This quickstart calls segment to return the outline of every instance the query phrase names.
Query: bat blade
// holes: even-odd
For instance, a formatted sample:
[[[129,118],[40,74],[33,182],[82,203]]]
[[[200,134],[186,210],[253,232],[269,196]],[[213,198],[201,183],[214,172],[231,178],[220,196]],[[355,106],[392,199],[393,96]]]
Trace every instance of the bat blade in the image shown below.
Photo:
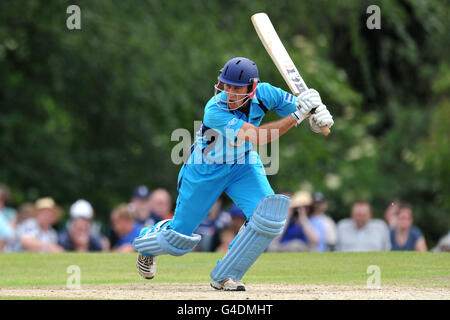
[[[257,33],[266,50],[293,94],[297,96],[308,89],[308,88],[291,58],[281,41],[274,27],[266,13],[257,13],[251,16],[252,22]],[[325,126],[321,128],[322,133],[326,136],[330,133],[329,127]],[[303,121],[307,116],[300,120]]]

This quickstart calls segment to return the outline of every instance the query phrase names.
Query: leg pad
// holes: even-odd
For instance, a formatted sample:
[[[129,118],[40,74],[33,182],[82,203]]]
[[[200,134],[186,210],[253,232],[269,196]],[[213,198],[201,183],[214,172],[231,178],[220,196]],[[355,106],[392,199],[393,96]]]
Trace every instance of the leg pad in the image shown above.
[[[212,271],[210,275],[213,281],[221,281],[227,278],[231,277],[240,281],[243,276],[260,255],[268,246],[273,239],[282,233],[286,220],[287,213],[291,199],[283,195],[270,195],[261,200],[250,219],[247,225],[241,232],[233,245],[222,260],[216,266]]]
[[[133,241],[133,246],[138,252],[147,256],[155,256],[165,254],[169,254],[175,256],[180,256],[192,251],[201,239],[201,236],[197,234],[190,236],[185,235],[168,228],[169,223],[161,228],[155,228],[148,232],[141,232],[142,234]]]

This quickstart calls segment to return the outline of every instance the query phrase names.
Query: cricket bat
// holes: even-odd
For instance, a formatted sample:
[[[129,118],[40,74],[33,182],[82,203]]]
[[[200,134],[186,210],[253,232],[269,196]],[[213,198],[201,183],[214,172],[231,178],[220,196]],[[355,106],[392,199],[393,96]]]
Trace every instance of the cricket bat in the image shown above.
[[[257,33],[266,50],[275,64],[293,94],[297,96],[308,89],[308,88],[281,41],[268,16],[266,13],[257,13],[252,15],[251,19]],[[323,135],[328,136],[331,130],[327,126],[323,126],[321,129]],[[303,121],[307,116],[300,120]]]

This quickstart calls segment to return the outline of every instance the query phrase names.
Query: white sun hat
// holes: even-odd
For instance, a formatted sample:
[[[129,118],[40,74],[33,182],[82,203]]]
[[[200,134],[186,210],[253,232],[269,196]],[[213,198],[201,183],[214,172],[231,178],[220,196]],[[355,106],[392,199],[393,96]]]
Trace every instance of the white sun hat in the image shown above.
[[[88,201],[81,199],[79,201],[78,199],[75,203],[74,202],[70,208],[70,215],[72,219],[79,218],[90,219],[88,220],[92,219],[94,213],[93,209],[91,205]]]

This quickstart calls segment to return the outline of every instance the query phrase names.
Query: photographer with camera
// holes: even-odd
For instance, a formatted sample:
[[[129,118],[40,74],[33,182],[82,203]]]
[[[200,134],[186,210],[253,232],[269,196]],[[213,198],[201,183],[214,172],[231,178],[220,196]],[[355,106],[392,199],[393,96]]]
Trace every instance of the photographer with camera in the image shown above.
[[[288,213],[286,225],[285,229],[282,235],[275,239],[270,245],[268,249],[269,252],[292,252],[315,251],[321,252],[326,251],[326,244],[325,227],[320,219],[311,214],[312,212],[312,198],[310,193],[305,191],[298,191],[293,195]]]

